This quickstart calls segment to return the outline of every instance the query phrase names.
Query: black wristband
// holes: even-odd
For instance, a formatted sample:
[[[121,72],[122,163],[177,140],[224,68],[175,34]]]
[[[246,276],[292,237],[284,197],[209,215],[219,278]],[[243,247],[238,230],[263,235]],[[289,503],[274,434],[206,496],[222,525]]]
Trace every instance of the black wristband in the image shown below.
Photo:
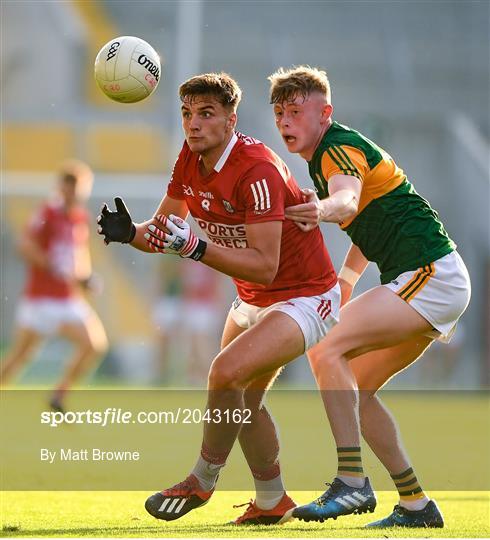
[[[129,243],[133,240],[136,234],[136,228],[133,222],[131,225],[131,231],[129,236],[127,240],[123,242],[124,244]]]
[[[191,258],[196,261],[199,261],[204,255],[206,251],[207,246],[207,242],[206,242],[202,240],[200,238],[197,246],[195,250],[190,257]]]

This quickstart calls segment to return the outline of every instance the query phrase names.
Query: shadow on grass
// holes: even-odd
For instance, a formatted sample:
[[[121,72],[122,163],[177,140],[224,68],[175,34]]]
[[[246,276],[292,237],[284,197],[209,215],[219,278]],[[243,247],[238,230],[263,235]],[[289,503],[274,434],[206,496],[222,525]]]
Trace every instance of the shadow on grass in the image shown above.
[[[167,526],[115,527],[96,527],[51,528],[23,529],[21,525],[17,531],[2,530],[2,537],[47,537],[58,536],[79,537],[90,536],[111,538],[112,537],[124,537],[129,534],[146,536],[153,535],[156,537],[190,537],[206,533],[209,537],[213,537],[212,533],[236,533],[239,529],[232,525],[210,523],[209,525],[190,525],[186,527],[180,527],[176,528]],[[247,527],[246,530],[251,531],[255,530],[259,531],[268,527],[262,526]]]
[[[186,527],[158,526],[126,527],[81,527],[49,529],[21,529],[14,531],[3,531],[3,538],[28,537],[80,537],[113,538],[134,536],[143,538],[147,537],[162,538],[185,538],[189,537],[194,538],[201,536],[208,538],[212,538],[217,536],[232,537],[262,536],[284,538],[292,535],[297,536],[299,532],[302,537],[308,537],[308,533],[317,536],[321,529],[325,533],[330,533],[334,536],[338,535],[339,528],[328,526],[333,524],[324,524],[320,527],[304,525],[289,526],[285,529],[281,527],[273,528],[266,525],[249,525],[242,527],[237,527],[233,525],[211,523],[207,525],[190,525]],[[366,529],[359,527],[342,527],[342,531],[360,531]]]
[[[176,528],[168,526],[116,527],[88,527],[31,529],[27,530],[21,527],[15,531],[3,531],[2,537],[93,537],[106,538],[134,536],[162,538],[169,537],[175,538],[180,537],[195,537],[204,535],[210,539],[216,536],[245,537],[251,534],[259,536],[261,532],[268,531],[266,536],[287,538],[289,533],[304,533],[305,538],[308,533],[319,532],[319,527],[304,525],[289,526],[285,528],[272,528],[266,525],[251,525],[239,528],[233,525],[211,523],[207,525],[192,525]],[[321,529],[325,532],[337,532],[338,528],[323,525]],[[364,527],[342,527],[343,530],[362,530]],[[274,530],[278,535],[271,534]]]

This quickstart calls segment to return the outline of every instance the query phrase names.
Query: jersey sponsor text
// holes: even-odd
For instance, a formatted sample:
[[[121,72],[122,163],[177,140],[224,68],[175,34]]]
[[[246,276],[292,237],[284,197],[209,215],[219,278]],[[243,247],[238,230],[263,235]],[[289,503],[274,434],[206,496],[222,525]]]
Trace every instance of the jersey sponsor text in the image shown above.
[[[219,246],[233,248],[244,248],[248,247],[246,236],[246,229],[245,224],[232,225],[219,223],[209,222],[198,218],[196,221],[201,229],[206,235],[210,241]]]

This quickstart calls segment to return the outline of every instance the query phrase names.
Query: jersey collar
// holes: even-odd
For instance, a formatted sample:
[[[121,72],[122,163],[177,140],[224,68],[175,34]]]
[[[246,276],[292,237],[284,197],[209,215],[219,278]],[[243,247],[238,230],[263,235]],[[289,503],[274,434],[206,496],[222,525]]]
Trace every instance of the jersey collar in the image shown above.
[[[233,135],[223,153],[217,162],[214,167],[214,170],[218,173],[220,172],[229,156],[236,143],[238,140],[238,138],[235,132],[233,132]]]

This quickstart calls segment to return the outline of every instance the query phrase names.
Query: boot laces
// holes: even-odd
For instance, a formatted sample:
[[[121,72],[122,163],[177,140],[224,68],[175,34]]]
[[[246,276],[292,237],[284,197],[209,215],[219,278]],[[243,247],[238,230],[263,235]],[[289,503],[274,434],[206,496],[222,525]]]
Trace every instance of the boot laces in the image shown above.
[[[406,509],[400,505],[398,505],[398,504],[394,506],[394,512],[399,515],[402,516],[406,514]]]
[[[188,497],[192,495],[192,493],[195,489],[194,481],[193,483],[190,476],[181,482],[168,489],[163,491],[162,494],[167,495],[172,495]]]
[[[332,483],[326,482],[325,485],[328,486],[328,490],[323,494],[315,501],[319,506],[323,506],[329,501],[333,499],[337,494],[341,486],[340,480],[336,479]]]
[[[253,500],[251,498],[248,502],[241,504],[237,505],[233,505],[233,508],[240,508],[246,506],[247,506],[246,510],[245,511],[241,516],[237,518],[236,522],[239,523],[244,520],[253,517],[257,514],[259,513],[257,508]]]

